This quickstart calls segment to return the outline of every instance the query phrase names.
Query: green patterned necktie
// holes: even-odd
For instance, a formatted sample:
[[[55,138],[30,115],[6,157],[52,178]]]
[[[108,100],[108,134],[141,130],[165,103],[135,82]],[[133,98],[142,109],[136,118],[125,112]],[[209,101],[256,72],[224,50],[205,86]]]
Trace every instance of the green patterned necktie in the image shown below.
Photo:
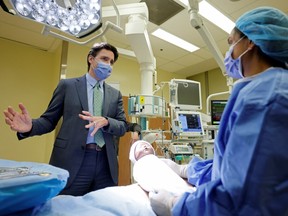
[[[94,88],[94,116],[102,116],[102,111],[103,95],[100,89],[100,83],[97,83]],[[103,130],[99,129],[94,136],[96,144],[97,144],[101,147],[103,147],[105,143],[103,136],[102,131]]]

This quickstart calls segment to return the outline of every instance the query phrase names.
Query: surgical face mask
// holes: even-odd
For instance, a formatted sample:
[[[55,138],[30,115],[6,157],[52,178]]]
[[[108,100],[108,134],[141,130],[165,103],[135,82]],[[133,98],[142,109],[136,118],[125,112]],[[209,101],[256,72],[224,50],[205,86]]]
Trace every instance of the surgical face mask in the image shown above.
[[[98,67],[94,68],[94,72],[97,78],[100,78],[98,79],[103,80],[107,78],[111,75],[112,68],[110,64],[107,64],[100,61],[97,61],[97,66]]]
[[[226,53],[224,61],[224,63],[226,70],[227,75],[233,78],[237,79],[242,78],[244,77],[242,71],[241,57],[249,51],[249,49],[248,49],[240,55],[237,59],[233,59],[232,57],[232,53],[234,48],[244,37],[241,37],[236,43],[232,45]]]

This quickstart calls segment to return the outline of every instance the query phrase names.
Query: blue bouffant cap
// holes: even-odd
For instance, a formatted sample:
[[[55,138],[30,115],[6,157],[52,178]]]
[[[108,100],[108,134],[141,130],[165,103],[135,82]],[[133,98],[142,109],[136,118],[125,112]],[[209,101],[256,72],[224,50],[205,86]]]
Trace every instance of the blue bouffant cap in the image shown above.
[[[268,7],[260,7],[243,14],[236,22],[236,27],[258,46],[265,54],[279,61],[288,63],[288,16],[284,13],[276,8]]]

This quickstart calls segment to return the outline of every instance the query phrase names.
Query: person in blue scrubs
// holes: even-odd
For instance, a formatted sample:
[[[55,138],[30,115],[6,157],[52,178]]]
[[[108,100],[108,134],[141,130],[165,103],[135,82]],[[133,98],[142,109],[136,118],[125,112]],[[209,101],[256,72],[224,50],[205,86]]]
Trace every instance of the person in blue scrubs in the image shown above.
[[[185,167],[178,166],[178,172],[187,175],[189,182],[197,186],[196,192],[186,192],[180,196],[176,197],[167,192],[162,190],[157,193],[150,192],[149,196],[152,208],[157,215],[177,215],[181,216],[190,215],[199,216],[238,215],[249,216],[264,215],[275,216],[288,215],[288,171],[287,167],[288,161],[288,40],[288,18],[286,14],[277,9],[269,7],[259,7],[244,14],[236,21],[236,25],[228,39],[230,48],[225,57],[225,65],[228,75],[238,79],[235,83],[221,120],[217,137],[215,141],[214,156],[213,160],[207,161],[195,158]]]

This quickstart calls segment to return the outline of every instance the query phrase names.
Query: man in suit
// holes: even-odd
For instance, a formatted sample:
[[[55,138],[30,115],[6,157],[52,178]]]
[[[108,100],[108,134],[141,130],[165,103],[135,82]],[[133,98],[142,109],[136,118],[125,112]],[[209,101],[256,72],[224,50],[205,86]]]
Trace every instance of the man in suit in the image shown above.
[[[117,49],[113,46],[107,43],[100,43],[93,46],[87,56],[88,72],[84,76],[76,78],[60,80],[46,111],[37,119],[32,119],[23,104],[18,104],[21,112],[17,112],[10,106],[4,111],[5,121],[13,131],[16,131],[19,140],[32,136],[45,134],[54,130],[61,117],[63,118],[61,127],[55,141],[54,146],[50,160],[50,164],[64,169],[69,171],[70,176],[66,186],[60,194],[80,196],[89,192],[118,184],[118,170],[117,151],[113,138],[115,136],[123,136],[126,131],[126,119],[123,107],[122,93],[105,83],[105,79],[110,76],[113,64],[117,61],[118,55]],[[98,103],[102,104],[102,111],[100,107],[100,114],[94,114]],[[101,133],[102,141],[96,141],[95,134]],[[95,94],[96,86],[101,99],[95,99]]]

